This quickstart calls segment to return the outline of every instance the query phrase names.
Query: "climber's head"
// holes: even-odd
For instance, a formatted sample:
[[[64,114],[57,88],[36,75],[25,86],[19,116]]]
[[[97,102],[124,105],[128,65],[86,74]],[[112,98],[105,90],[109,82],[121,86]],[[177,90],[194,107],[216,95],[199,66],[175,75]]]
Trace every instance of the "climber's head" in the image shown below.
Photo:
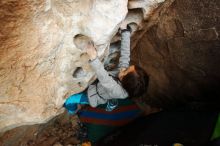
[[[149,77],[145,71],[140,67],[136,65],[132,65],[126,69],[120,71],[118,76],[120,81],[121,81],[123,87],[128,93],[130,98],[131,97],[138,97],[143,95],[146,91],[148,86],[149,78]]]

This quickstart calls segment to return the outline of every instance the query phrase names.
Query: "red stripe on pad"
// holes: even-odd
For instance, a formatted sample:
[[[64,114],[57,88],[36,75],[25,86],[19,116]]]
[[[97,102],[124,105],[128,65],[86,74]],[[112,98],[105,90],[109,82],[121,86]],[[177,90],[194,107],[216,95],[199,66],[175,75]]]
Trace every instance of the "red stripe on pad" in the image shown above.
[[[85,109],[83,109],[83,111],[87,111],[99,113],[109,114],[113,114],[127,111],[135,110],[139,110],[139,107],[136,105],[127,105],[129,106],[124,106],[118,107],[112,111],[110,112],[104,110],[106,109],[96,108],[89,107]]]
[[[94,124],[101,125],[116,126],[121,126],[126,124],[135,119],[131,118],[133,119],[125,119],[118,121],[110,120],[98,119],[90,118],[82,117],[81,116],[80,121],[84,123]]]

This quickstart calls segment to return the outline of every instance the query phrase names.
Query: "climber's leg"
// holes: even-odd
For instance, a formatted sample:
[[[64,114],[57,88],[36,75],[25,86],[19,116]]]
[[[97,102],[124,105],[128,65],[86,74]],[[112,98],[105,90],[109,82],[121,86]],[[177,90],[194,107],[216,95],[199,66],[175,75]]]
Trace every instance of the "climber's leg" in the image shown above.
[[[88,102],[88,98],[86,94],[86,92],[81,92],[81,93],[70,95],[72,96],[68,97],[64,104],[64,106],[68,111],[68,113],[73,114],[75,114],[75,112],[77,109],[77,104],[89,104]]]

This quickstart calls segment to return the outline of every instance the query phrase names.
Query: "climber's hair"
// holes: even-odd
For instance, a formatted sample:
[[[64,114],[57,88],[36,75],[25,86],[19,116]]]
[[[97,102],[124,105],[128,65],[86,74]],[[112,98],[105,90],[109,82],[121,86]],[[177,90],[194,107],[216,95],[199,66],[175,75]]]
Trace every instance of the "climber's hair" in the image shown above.
[[[139,97],[143,95],[145,94],[143,93],[146,93],[148,86],[149,81],[149,77],[147,73],[146,73],[144,69],[136,65],[133,67],[135,67],[135,71],[134,72],[130,72],[126,75],[123,77],[121,82],[124,89],[128,92],[129,96],[129,98]]]

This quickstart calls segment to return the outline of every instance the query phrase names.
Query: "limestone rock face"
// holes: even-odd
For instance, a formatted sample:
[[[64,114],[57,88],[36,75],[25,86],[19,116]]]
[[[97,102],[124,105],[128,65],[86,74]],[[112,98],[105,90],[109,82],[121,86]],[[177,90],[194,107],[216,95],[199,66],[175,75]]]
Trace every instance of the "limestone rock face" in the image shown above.
[[[127,1],[109,0],[111,1],[97,0],[42,0],[33,1],[27,0],[1,0],[0,5],[0,18],[1,22],[0,27],[0,92],[0,132],[21,125],[31,124],[45,122],[63,111],[62,105],[65,98],[71,94],[82,91],[87,85],[89,81],[94,75],[87,63],[88,59],[84,52],[76,47],[74,43],[74,37],[79,34],[91,37],[97,46],[99,52],[99,56],[103,56],[106,49],[112,37],[117,30],[120,23],[125,17],[127,13]],[[77,67],[80,67],[84,73],[82,77],[74,79],[73,74]]]
[[[117,32],[121,22],[125,21],[129,23],[134,23],[135,28],[140,27],[142,20],[147,18],[149,13],[163,0],[145,0],[141,1],[131,0],[129,2],[126,0],[38,0],[0,0],[0,18],[1,22],[0,27],[0,96],[0,132],[22,125],[28,125],[45,122],[57,115],[63,112],[62,106],[66,97],[74,93],[80,92],[86,88],[88,84],[94,80],[95,76],[88,63],[88,58],[84,51],[78,48],[75,43],[82,40],[80,36],[86,36],[91,38],[95,43],[98,50],[98,54],[101,59],[105,58],[108,53],[110,43]],[[127,17],[128,8],[135,10],[130,10]],[[118,41],[117,36],[115,40]]]
[[[187,102],[214,102],[219,101],[220,93],[220,70],[219,66],[220,60],[220,40],[219,36],[220,32],[220,0],[208,0],[210,1],[202,0],[179,0],[171,1],[165,1],[168,2],[172,2],[167,5],[167,9],[159,8],[152,16],[148,23],[144,24],[144,30],[141,35],[139,34],[135,39],[139,38],[133,50],[132,55],[133,61],[144,67],[150,76],[150,83],[147,98],[146,96],[147,102],[160,107],[167,108],[180,104],[183,104]]]

